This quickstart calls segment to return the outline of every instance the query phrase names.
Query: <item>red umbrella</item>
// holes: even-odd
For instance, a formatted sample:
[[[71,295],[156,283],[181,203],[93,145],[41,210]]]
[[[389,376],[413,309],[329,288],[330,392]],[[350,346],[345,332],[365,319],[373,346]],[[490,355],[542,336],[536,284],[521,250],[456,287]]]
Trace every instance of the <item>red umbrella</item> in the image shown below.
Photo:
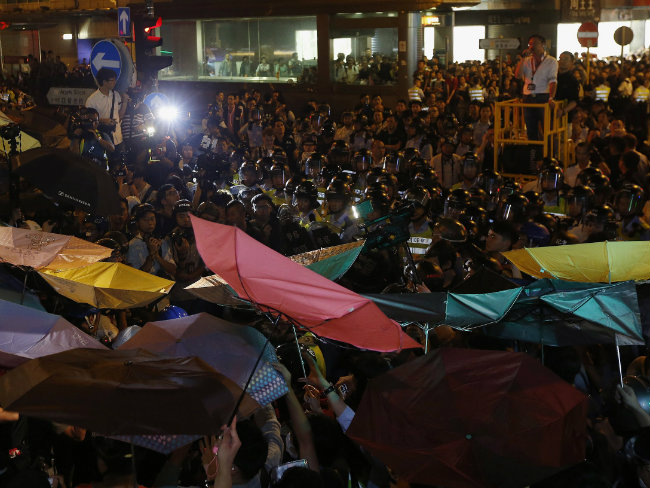
[[[421,346],[401,330],[399,325],[385,316],[373,302],[292,261],[255,240],[236,227],[222,225],[192,217],[192,222],[199,252],[207,266],[225,280],[240,297],[256,304],[264,311],[279,312],[318,335],[351,344],[361,348],[382,351],[390,351]]]
[[[400,477],[410,482],[443,486],[447,488],[517,488],[526,486],[584,460],[586,432],[586,397],[529,356],[519,353],[457,349],[450,348],[439,350],[410,362],[370,381],[347,434],[394,470]]]

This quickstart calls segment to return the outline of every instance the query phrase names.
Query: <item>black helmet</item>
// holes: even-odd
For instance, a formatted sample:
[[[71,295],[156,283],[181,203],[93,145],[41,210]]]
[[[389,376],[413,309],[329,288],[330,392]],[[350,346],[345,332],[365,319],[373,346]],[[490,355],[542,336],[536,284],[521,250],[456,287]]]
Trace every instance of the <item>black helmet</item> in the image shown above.
[[[290,169],[289,169],[288,165],[276,162],[276,163],[271,166],[270,170],[270,174],[272,178],[281,177],[282,190],[289,179],[291,175]]]
[[[192,205],[190,201],[186,199],[180,199],[174,205],[172,213],[174,217],[179,213],[190,212],[191,212],[192,208]]]
[[[320,181],[323,186],[327,187],[334,177],[341,172],[341,168],[339,165],[328,163],[321,170],[320,175]]]
[[[427,166],[418,171],[413,177],[413,183],[419,185],[427,187],[432,187],[438,185],[438,179],[437,174],[433,168]]]
[[[305,179],[304,175],[298,174],[289,179],[285,185],[284,192],[289,196],[293,196],[296,189]]]
[[[540,194],[532,190],[531,190],[524,193],[524,195],[528,200],[527,214],[531,218],[543,213],[544,209],[545,203],[543,199]]]
[[[388,197],[388,187],[384,183],[378,182],[374,182],[366,187],[364,191],[364,198],[368,199],[374,194],[385,193]]]
[[[412,180],[416,174],[422,170],[426,169],[426,168],[430,167],[424,159],[418,156],[413,158],[409,161],[409,176]]]
[[[328,156],[330,162],[336,164],[343,166],[347,166],[349,162],[350,154],[350,149],[348,144],[343,140],[335,140],[332,145],[329,151]]]
[[[471,187],[468,191],[470,194],[470,207],[479,207],[483,208],[486,206],[488,198],[487,193],[481,188],[475,187]]]
[[[524,220],[526,215],[528,200],[521,192],[516,192],[501,200],[497,209],[496,220],[508,222],[518,222]]]
[[[430,200],[430,195],[427,189],[421,186],[415,186],[410,188],[406,191],[404,196],[404,200],[411,202],[418,206],[428,209],[428,207]]]
[[[594,196],[594,191],[589,187],[580,185],[572,188],[567,192],[565,199],[567,206],[567,212],[570,217],[579,217],[589,210],[593,202]]]
[[[368,185],[377,182],[386,183],[388,179],[387,177],[388,173],[384,169],[380,167],[374,167],[368,172],[366,181]]]
[[[462,166],[463,176],[468,179],[473,180],[479,176],[479,171],[481,165],[476,155],[472,153],[467,153],[464,157],[462,162]]]
[[[470,204],[470,196],[469,192],[461,188],[458,188],[450,192],[445,201],[444,210],[444,216],[455,218],[461,214]]]
[[[608,205],[603,205],[591,209],[585,214],[584,219],[585,223],[599,224],[604,225],[611,221],[615,220],[615,213],[613,209]]]
[[[528,241],[526,247],[541,247],[546,246],[550,243],[551,235],[548,229],[540,223],[530,221],[525,223],[524,223],[521,229],[521,233],[525,235]]]
[[[306,180],[299,184],[296,188],[293,194],[293,199],[295,203],[299,198],[309,199],[312,209],[320,207],[318,200],[318,191],[316,187],[312,181]]]
[[[583,185],[591,187],[591,183],[593,178],[597,178],[603,175],[602,171],[598,168],[589,166],[581,171],[577,176],[575,183],[577,185]]]
[[[442,217],[437,220],[432,231],[433,236],[437,236],[444,240],[455,243],[461,243],[466,242],[468,236],[466,228],[460,221],[454,218]]]
[[[543,169],[540,175],[540,185],[543,191],[558,191],[562,189],[563,183],[563,173],[562,169],[558,166],[550,166]]]
[[[155,210],[152,204],[146,203],[141,203],[133,207],[131,211],[131,215],[135,221],[140,220],[145,215],[150,212],[155,213]]]
[[[347,205],[351,197],[352,192],[350,186],[342,180],[333,179],[326,189],[325,196],[327,200],[339,198],[344,200]]]
[[[413,158],[417,157],[420,157],[420,153],[418,149],[413,147],[409,147],[409,148],[404,149],[403,153],[406,161],[408,164]]]
[[[256,181],[261,181],[262,175],[259,164],[255,162],[250,161],[246,161],[241,165],[239,169],[239,173],[241,181],[243,181],[246,173],[254,173],[256,176]]]
[[[272,158],[277,162],[286,164],[288,162],[288,158],[285,150],[281,148],[275,148],[272,154]]]
[[[621,216],[626,217],[638,214],[643,208],[645,200],[645,195],[643,190],[640,186],[633,184],[626,184],[615,193],[614,204],[616,210]]]
[[[319,152],[313,152],[307,159],[305,165],[305,174],[312,177],[320,173],[322,169],[327,163],[327,157]]]
[[[487,169],[482,172],[479,176],[477,186],[482,189],[486,192],[488,196],[493,197],[499,197],[500,189],[503,183],[502,178],[499,173],[491,169]]]
[[[385,155],[382,161],[382,166],[385,171],[392,173],[399,173],[403,171],[407,166],[406,159],[403,152],[393,153],[395,152],[390,152]]]
[[[365,171],[372,167],[373,160],[370,151],[366,149],[361,149],[354,154],[353,160],[354,164],[352,169],[356,171]]]

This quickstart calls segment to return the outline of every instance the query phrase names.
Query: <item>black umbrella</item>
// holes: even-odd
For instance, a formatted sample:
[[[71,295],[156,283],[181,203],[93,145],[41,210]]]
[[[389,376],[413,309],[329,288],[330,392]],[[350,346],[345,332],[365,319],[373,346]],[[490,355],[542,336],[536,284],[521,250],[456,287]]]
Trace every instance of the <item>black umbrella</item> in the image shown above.
[[[39,148],[22,153],[20,158],[21,164],[17,171],[18,175],[27,179],[50,197],[60,202],[70,204],[86,212],[104,216],[120,213],[120,198],[114,180],[108,172],[97,164],[67,150],[46,148]]]

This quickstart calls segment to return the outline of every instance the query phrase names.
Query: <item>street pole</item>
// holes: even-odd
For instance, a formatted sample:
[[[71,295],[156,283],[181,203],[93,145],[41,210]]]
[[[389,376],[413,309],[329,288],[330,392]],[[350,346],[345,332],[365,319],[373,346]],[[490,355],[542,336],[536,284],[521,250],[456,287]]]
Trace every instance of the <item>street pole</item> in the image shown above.
[[[589,46],[587,46],[587,57],[586,66],[587,80],[587,84],[589,84],[590,78],[590,55]]]

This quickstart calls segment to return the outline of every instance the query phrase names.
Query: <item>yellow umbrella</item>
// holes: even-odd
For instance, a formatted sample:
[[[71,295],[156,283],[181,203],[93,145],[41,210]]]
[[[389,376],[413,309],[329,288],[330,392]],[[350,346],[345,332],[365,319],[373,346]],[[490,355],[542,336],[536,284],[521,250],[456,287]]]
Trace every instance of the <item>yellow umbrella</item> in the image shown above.
[[[631,280],[641,280],[650,279],[650,243],[646,241],[609,241],[593,243],[559,246],[520,249],[503,253],[504,257],[513,263],[521,271],[537,278],[555,278],[568,281],[587,282],[603,282],[607,283]]]
[[[163,279],[120,263],[112,263],[98,262],[82,268],[62,271],[58,272],[50,269],[43,269],[38,272],[58,293],[79,303],[85,303],[100,308],[123,309],[145,306],[169,292],[175,282]]]

